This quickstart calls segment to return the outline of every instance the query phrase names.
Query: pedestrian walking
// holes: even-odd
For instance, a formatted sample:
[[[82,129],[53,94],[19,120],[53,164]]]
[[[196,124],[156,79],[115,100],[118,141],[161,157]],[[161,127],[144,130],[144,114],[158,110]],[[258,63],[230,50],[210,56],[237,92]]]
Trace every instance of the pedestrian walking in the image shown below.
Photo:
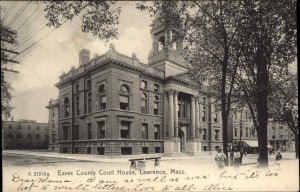
[[[282,158],[282,156],[280,152],[278,150],[278,154],[277,152],[275,160],[275,165],[280,166],[280,161]]]
[[[215,157],[215,162],[216,160],[219,169],[221,169],[225,167],[226,159],[226,155],[223,153],[221,148],[218,148],[217,151],[217,153]]]
[[[239,167],[240,163],[241,153],[239,152],[237,148],[234,149],[233,157],[233,161],[234,167]]]

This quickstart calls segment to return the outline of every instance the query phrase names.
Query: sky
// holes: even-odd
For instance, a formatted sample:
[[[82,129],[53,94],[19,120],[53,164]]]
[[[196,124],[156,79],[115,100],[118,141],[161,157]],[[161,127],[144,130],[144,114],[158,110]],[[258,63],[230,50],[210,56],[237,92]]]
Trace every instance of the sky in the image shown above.
[[[45,108],[48,104],[50,99],[54,99],[58,97],[58,90],[54,85],[59,82],[59,77],[63,71],[67,73],[73,66],[78,67],[79,63],[79,59],[78,54],[81,49],[88,49],[91,53],[91,59],[95,53],[101,55],[108,51],[110,42],[114,44],[116,51],[126,55],[131,56],[134,51],[141,62],[147,63],[147,58],[151,48],[151,36],[150,32],[152,20],[148,12],[135,9],[136,2],[125,1],[117,3],[123,8],[120,17],[120,23],[118,27],[119,35],[119,39],[110,41],[109,43],[102,42],[96,37],[81,31],[81,24],[80,17],[75,18],[72,22],[67,22],[60,28],[54,30],[54,28],[44,27],[47,21],[43,10],[44,4],[30,3],[27,6],[28,1],[1,1],[1,19],[3,19],[5,25],[9,25],[18,32],[18,39],[19,45],[11,48],[19,52],[36,43],[35,45],[15,58],[21,64],[11,64],[7,67],[19,71],[19,74],[5,72],[5,78],[10,83],[14,90],[12,93],[14,97],[12,103],[15,108],[12,112],[13,120],[24,119],[36,120],[38,122],[48,122],[48,110]],[[296,71],[296,61],[292,66]]]
[[[71,22],[67,22],[60,28],[56,29],[42,26],[47,21],[43,9],[43,4],[30,3],[26,8],[26,1],[20,1],[14,5],[15,1],[1,1],[1,5],[4,9],[1,12],[1,19],[5,17],[4,24],[9,25],[18,32],[19,47],[11,47],[20,52],[39,40],[34,46],[16,57],[14,59],[20,62],[20,64],[11,64],[7,67],[19,71],[18,75],[15,73],[5,72],[5,78],[10,83],[14,90],[12,93],[14,97],[12,103],[15,108],[12,112],[13,120],[24,119],[36,120],[38,122],[48,122],[48,111],[45,107],[48,105],[50,98],[54,99],[58,97],[58,90],[55,86],[59,79],[59,77],[63,71],[68,72],[72,66],[79,67],[79,62],[78,54],[81,49],[88,49],[91,53],[91,59],[95,53],[101,55],[108,51],[110,42],[114,44],[116,51],[126,55],[131,56],[134,51],[141,62],[147,63],[147,59],[151,46],[150,26],[153,21],[148,12],[142,12],[135,8],[135,2],[118,2],[122,7],[122,11],[120,17],[120,23],[118,27],[119,35],[119,39],[108,42],[109,43],[102,42],[91,34],[81,32],[81,26],[80,17]],[[25,8],[18,17],[15,17],[22,8]]]

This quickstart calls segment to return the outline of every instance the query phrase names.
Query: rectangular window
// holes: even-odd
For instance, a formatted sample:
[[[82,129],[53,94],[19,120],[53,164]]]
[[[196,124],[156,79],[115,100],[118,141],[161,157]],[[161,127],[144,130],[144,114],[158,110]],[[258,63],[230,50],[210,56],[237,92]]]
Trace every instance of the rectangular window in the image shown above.
[[[217,117],[217,113],[214,113],[214,122],[217,123],[218,121]]]
[[[20,123],[18,126],[18,129],[21,129],[22,128]]]
[[[29,124],[28,126],[28,130],[32,129],[31,128]]]
[[[80,110],[79,105],[80,105],[79,101],[79,97],[76,97],[76,115],[80,115]]]
[[[52,124],[52,128],[55,128],[55,121],[53,120]]]
[[[147,89],[147,81],[143,81],[142,79],[140,87],[142,89]]]
[[[203,140],[206,140],[207,138],[207,130],[205,129],[203,129]]]
[[[125,139],[129,139],[130,135],[130,122],[128,121],[121,121],[120,133],[120,137]]]
[[[143,99],[142,101],[141,99],[141,113],[142,113],[146,114],[147,112],[147,100]]]
[[[215,140],[218,141],[219,141],[219,134],[220,130],[215,130]]]
[[[54,134],[52,134],[52,143],[55,143],[56,141],[56,135]]]
[[[123,110],[129,110],[129,97],[127,96],[119,96],[120,102],[120,109]]]
[[[87,133],[88,139],[91,139],[92,137],[92,125],[93,124],[89,123],[87,125]]]
[[[154,91],[157,92],[159,91],[159,85],[158,84],[154,84]]]
[[[88,98],[88,113],[91,113],[92,111],[92,99],[90,98]]]
[[[144,154],[148,154],[149,152],[149,148],[147,147],[142,147],[142,153]]]
[[[91,154],[91,147],[87,147],[87,154]]]
[[[9,129],[12,129],[12,125],[10,123],[9,125]]]
[[[107,104],[106,96],[101,96],[100,99],[100,110],[105,110],[106,108],[106,102]]]
[[[148,139],[148,124],[144,123],[142,123],[142,131],[141,129],[142,135],[142,139]]]
[[[273,133],[272,135],[272,139],[275,139],[275,135]]]
[[[159,103],[158,102],[154,102],[154,115],[158,115],[159,113]]]
[[[69,130],[68,126],[64,126],[63,129],[63,140],[68,140],[68,136]]]
[[[37,126],[37,130],[39,130],[39,126]]]
[[[237,131],[238,133],[237,128],[236,129],[235,127],[234,132],[235,137],[237,137]]]
[[[160,131],[160,125],[156,124],[154,126],[154,139],[160,139],[160,133],[159,135]]]
[[[246,136],[247,138],[249,133],[248,132],[248,127],[246,127]]]
[[[97,130],[98,135],[97,138],[100,139],[104,139],[105,137],[105,121],[98,121],[97,124],[97,128],[98,132]]]
[[[79,91],[79,85],[77,83],[75,86],[75,93],[78,93]]]
[[[206,120],[206,106],[203,105],[202,108],[202,121],[205,122]]]
[[[121,154],[124,155],[131,155],[132,153],[132,148],[130,147],[121,147]]]
[[[74,140],[79,140],[79,125],[77,125],[79,124],[75,125],[74,132]]]
[[[68,148],[67,147],[63,147],[63,153],[68,153]]]
[[[75,147],[74,149],[74,153],[77,154],[78,154],[78,150],[79,152],[78,147]]]
[[[160,147],[155,147],[155,153],[160,153],[161,149],[160,151]]]
[[[105,148],[103,147],[97,147],[97,151],[98,155],[104,155],[105,153]]]

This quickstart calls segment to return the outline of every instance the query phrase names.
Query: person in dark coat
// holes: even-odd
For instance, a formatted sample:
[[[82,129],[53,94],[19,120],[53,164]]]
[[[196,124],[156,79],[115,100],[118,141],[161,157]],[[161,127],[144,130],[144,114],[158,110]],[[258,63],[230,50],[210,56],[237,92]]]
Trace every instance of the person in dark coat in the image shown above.
[[[280,152],[278,151],[277,155],[276,153],[275,164],[278,166],[280,166],[280,161],[282,158],[282,156]]]

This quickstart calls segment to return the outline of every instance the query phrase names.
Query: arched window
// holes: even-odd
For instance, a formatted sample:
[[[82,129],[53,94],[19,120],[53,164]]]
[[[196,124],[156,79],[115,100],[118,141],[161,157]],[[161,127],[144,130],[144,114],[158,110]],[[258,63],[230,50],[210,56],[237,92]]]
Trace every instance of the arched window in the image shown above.
[[[160,51],[164,48],[165,44],[165,38],[166,37],[162,36],[158,39],[158,51]]]
[[[65,96],[64,103],[64,113],[65,117],[69,117],[70,113],[70,108],[69,99],[66,97]]]
[[[123,93],[129,94],[129,89],[127,85],[123,85],[121,86],[120,87],[120,92]]]
[[[106,102],[107,104],[106,93],[106,88],[104,84],[103,84],[101,85],[100,85],[98,89],[99,99],[99,106],[100,110],[105,110],[107,105]]]
[[[90,92],[88,92],[87,99],[87,109],[88,113],[91,113],[92,111],[92,93]]]
[[[142,93],[141,96],[141,113],[145,113],[146,114],[148,110],[146,109],[148,108],[147,105],[147,97],[146,93]]]
[[[157,94],[154,98],[154,115],[159,115],[159,97]]]
[[[119,90],[120,92],[119,98],[120,104],[120,109],[125,110],[129,110],[129,102],[130,90],[128,86],[126,85],[121,85]]]

